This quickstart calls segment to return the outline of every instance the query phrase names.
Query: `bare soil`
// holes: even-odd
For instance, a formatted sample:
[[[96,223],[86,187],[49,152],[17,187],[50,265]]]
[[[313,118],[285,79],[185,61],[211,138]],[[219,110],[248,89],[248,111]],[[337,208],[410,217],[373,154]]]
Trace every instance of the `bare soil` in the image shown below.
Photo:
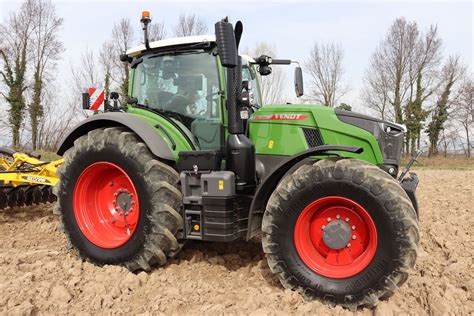
[[[326,306],[317,301],[307,303],[296,293],[283,288],[269,270],[259,242],[229,244],[191,243],[170,263],[149,273],[132,274],[123,268],[111,266],[100,267],[81,260],[67,246],[66,239],[57,228],[58,223],[50,205],[36,208],[7,210],[0,213],[0,314],[62,314],[67,313],[110,314],[114,313],[155,314],[225,314],[282,315],[287,314],[350,315],[354,313],[339,307]],[[421,181],[418,193],[421,209],[421,222],[422,238],[418,261],[408,281],[389,299],[380,303],[375,309],[362,309],[355,312],[360,315],[424,315],[474,315],[474,281],[473,277],[474,231],[474,170],[418,170]]]

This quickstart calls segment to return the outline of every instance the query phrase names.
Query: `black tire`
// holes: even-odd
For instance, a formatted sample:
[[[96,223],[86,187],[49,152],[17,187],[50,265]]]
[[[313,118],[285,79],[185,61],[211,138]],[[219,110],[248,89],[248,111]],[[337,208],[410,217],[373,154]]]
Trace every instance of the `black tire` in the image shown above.
[[[332,305],[337,304],[352,309],[362,306],[375,306],[379,301],[392,295],[395,289],[403,284],[407,279],[409,270],[414,266],[417,255],[417,247],[419,243],[419,235],[416,214],[408,197],[404,191],[394,179],[376,166],[354,159],[325,159],[312,164],[302,166],[293,173],[286,176],[280,183],[269,199],[262,223],[262,243],[271,271],[277,274],[284,287],[298,291],[308,299],[316,298]],[[351,199],[366,209],[375,224],[378,240],[374,257],[360,273],[344,278],[333,278],[317,274],[304,263],[297,251],[294,239],[295,224],[303,209],[314,200],[324,197],[335,195]]]
[[[7,194],[6,187],[4,187],[0,186],[0,210],[6,208],[8,205],[8,199]]]
[[[135,134],[120,128],[107,128],[94,130],[76,140],[73,147],[64,154],[64,162],[58,170],[60,181],[53,189],[58,198],[58,212],[61,218],[62,226],[72,246],[76,249],[82,257],[99,264],[117,264],[125,266],[131,271],[142,270],[149,271],[151,266],[165,264],[168,258],[174,256],[182,247],[177,238],[183,225],[183,221],[179,211],[182,197],[180,191],[176,188],[179,178],[178,173],[171,167],[155,159],[150,152],[145,144],[139,140]],[[89,241],[79,228],[73,210],[73,195],[75,184],[83,170],[92,164],[100,161],[114,163],[125,171],[137,189],[140,206],[139,218],[135,232],[127,242],[119,247],[108,249],[99,247]]]

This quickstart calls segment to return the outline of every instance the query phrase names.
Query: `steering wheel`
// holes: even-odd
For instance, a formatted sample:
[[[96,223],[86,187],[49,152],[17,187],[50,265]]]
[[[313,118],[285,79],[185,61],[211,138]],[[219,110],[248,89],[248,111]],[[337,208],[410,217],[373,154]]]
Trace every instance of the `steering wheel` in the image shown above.
[[[164,91],[159,91],[157,95],[157,100],[159,105],[165,105],[169,104],[172,99],[174,95],[173,93]]]
[[[187,106],[192,104],[191,100],[190,99],[178,94],[174,95],[173,96],[167,105],[166,110],[184,115],[186,114],[186,108]]]

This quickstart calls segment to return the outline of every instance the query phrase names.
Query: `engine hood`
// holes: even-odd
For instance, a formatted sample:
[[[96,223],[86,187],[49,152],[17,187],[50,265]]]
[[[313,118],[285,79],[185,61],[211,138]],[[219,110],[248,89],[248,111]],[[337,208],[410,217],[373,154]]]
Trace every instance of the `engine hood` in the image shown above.
[[[259,109],[251,116],[250,121],[249,135],[255,145],[257,154],[276,155],[292,155],[318,145],[338,145],[363,147],[364,153],[352,157],[372,162],[379,165],[388,164],[398,166],[403,142],[403,137],[405,130],[404,126],[349,111],[337,110],[325,106],[309,104],[281,104],[279,105],[267,105]]]

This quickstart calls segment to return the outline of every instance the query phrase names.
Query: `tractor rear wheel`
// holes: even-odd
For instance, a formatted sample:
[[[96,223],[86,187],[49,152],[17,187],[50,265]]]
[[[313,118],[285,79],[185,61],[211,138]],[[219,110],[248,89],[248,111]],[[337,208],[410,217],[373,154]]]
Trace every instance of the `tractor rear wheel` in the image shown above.
[[[271,270],[277,274],[284,287],[299,291],[308,299],[318,298],[326,303],[342,305],[352,309],[362,306],[375,306],[379,300],[386,298],[393,294],[394,290],[406,281],[409,269],[414,267],[419,239],[417,216],[406,193],[393,178],[376,166],[354,159],[325,159],[312,164],[302,166],[282,180],[268,201],[262,224],[262,243]]]
[[[181,201],[181,192],[176,188],[179,178],[178,173],[171,167],[155,159],[146,146],[135,134],[126,130],[114,127],[94,130],[76,140],[73,147],[64,154],[64,163],[58,170],[60,181],[54,190],[58,197],[59,212],[64,230],[72,246],[76,248],[81,256],[99,264],[120,264],[132,270],[150,270],[150,266],[166,264],[167,258],[174,256],[181,248],[177,237],[184,223],[179,212]]]

